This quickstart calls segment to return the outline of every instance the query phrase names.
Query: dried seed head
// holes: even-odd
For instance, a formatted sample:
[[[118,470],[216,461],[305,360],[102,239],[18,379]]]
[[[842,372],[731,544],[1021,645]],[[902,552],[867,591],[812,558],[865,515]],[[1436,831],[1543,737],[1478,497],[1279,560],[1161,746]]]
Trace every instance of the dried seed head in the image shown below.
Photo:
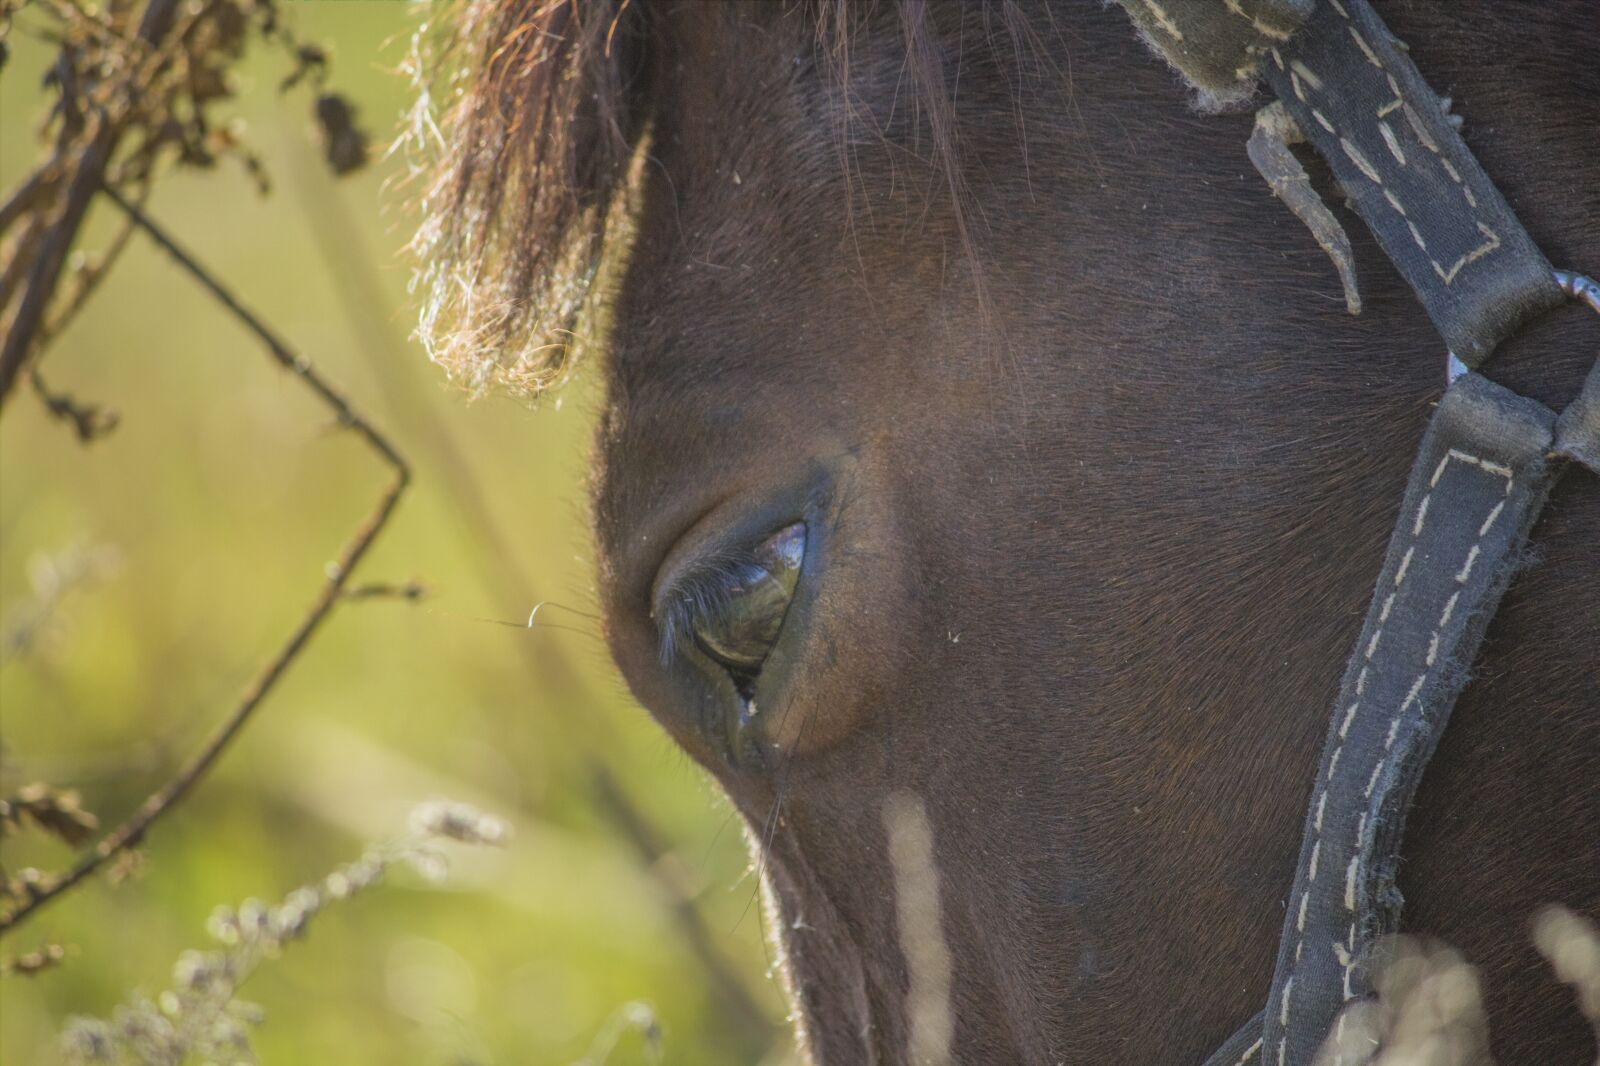
[[[68,1020],[62,1035],[62,1047],[64,1055],[70,1060],[81,1062],[99,1062],[111,1060],[115,1050],[115,1038],[111,1027],[103,1020],[86,1017],[73,1017]]]
[[[448,874],[448,864],[445,858],[437,849],[429,847],[419,847],[406,853],[405,860],[426,880],[436,883],[442,881]]]
[[[189,950],[180,955],[174,966],[174,983],[182,988],[194,991],[203,991],[213,986],[226,973],[220,953]]]
[[[1534,942],[1559,979],[1573,988],[1581,1010],[1592,1023],[1600,1026],[1600,927],[1583,916],[1558,905],[1548,905],[1540,910],[1533,919],[1532,932]]]
[[[233,1000],[227,1006],[228,1012],[240,1022],[246,1025],[260,1025],[265,1019],[265,1011],[260,1005],[249,1001]]]
[[[275,908],[270,915],[270,923],[274,939],[281,940],[297,939],[303,934],[310,919],[321,908],[322,900],[316,889],[306,886],[292,891],[279,907]]]
[[[430,801],[419,806],[411,813],[410,824],[413,831],[423,835],[444,837],[466,843],[497,845],[502,844],[510,835],[508,826],[503,820],[483,813],[468,804],[449,801]]]
[[[269,937],[271,929],[269,913],[264,904],[259,900],[253,898],[245,900],[240,906],[238,913],[238,925],[244,942],[254,942]]]
[[[230,946],[239,943],[241,938],[239,919],[233,908],[225,905],[219,905],[214,910],[207,923],[207,932],[218,942]]]

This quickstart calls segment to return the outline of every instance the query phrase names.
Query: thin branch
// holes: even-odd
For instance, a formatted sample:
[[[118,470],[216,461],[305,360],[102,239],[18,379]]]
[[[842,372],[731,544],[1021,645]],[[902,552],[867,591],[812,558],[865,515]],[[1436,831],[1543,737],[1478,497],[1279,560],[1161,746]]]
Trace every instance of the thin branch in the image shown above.
[[[108,244],[97,262],[87,264],[74,277],[75,284],[64,308],[40,327],[32,365],[36,366],[46,346],[60,334],[81,311],[123,253],[135,228],[135,224],[130,218]],[[142,208],[149,196],[149,187],[147,183],[139,189],[137,203]]]
[[[87,445],[111,433],[121,421],[117,411],[92,402],[81,402],[68,393],[56,391],[49,386],[42,376],[37,359],[29,367],[30,384],[51,417],[70,424],[80,443]]]
[[[102,187],[105,171],[124,133],[124,127],[102,114],[80,153],[67,184],[63,209],[44,239],[44,246],[29,272],[23,297],[0,349],[0,410],[30,355],[61,272],[97,191]],[[145,43],[155,44],[166,36],[178,7],[178,0],[150,0],[142,17],[137,37]]]
[[[414,580],[401,583],[387,582],[371,582],[347,587],[342,594],[345,600],[383,599],[401,599],[411,601],[421,600],[427,596],[428,590],[426,586]]]
[[[30,262],[34,262],[35,253],[48,232],[48,214],[44,212],[35,212],[26,216],[26,224],[10,245],[9,254],[0,267],[0,315],[4,315],[8,310],[16,293],[20,290],[19,284]]]
[[[275,361],[300,378],[335,414],[340,424],[354,431],[386,460],[405,480],[409,478],[409,466],[386,438],[365,419],[355,412],[343,394],[319,375],[304,357],[295,353],[208,271],[139,208],[109,186],[102,190],[129,218],[262,341]]]
[[[137,225],[128,218],[96,263],[87,266],[75,276],[76,283],[65,307],[39,329],[32,358],[28,364],[29,379],[34,392],[54,419],[70,424],[80,443],[87,445],[113,432],[121,420],[118,412],[101,404],[79,401],[66,392],[52,389],[42,376],[41,365],[48,347],[82,310],[126,248]],[[138,191],[141,207],[148,195],[148,184]]]
[[[356,432],[393,470],[393,477],[373,508],[344,545],[318,593],[284,645],[262,668],[229,715],[222,721],[202,747],[170,781],[150,796],[137,811],[105,836],[65,874],[34,885],[16,910],[0,916],[0,936],[10,931],[43,906],[98,870],[106,861],[133,846],[197,783],[234,739],[343,596],[348,578],[388,521],[411,476],[409,466],[387,439],[351,407],[346,397],[317,374],[305,358],[294,353],[209,272],[149,218],[112,189],[103,191],[154,241],[261,340],[275,361],[301,379],[337,416],[341,424]]]
[[[16,187],[0,206],[0,235],[4,234],[14,222],[47,200],[52,193],[59,178],[59,166],[57,160],[52,159],[36,169]]]

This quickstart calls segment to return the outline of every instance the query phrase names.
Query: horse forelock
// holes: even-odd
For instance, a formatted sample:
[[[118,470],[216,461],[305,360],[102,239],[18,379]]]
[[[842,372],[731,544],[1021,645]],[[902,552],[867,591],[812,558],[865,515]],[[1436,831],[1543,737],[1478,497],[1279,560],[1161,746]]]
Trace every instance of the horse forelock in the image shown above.
[[[591,326],[607,263],[623,257],[632,231],[619,221],[648,149],[664,63],[707,60],[673,53],[673,6],[617,0],[460,0],[443,25],[420,30],[412,67],[421,94],[407,139],[423,158],[419,232],[413,243],[423,307],[418,333],[432,359],[473,394],[496,390],[531,399],[564,379]],[[810,52],[795,60],[815,67],[833,100],[834,164],[844,192],[839,209],[851,213],[850,176],[861,143],[895,140],[927,169],[928,194],[948,202],[960,248],[976,268],[982,218],[971,210],[954,110],[964,68],[980,55],[1018,87],[1050,66],[1037,32],[1014,0],[993,0],[962,10],[918,0],[808,0],[792,5],[731,5],[726,17],[742,20],[779,17]],[[889,95],[859,91],[870,66],[896,81]],[[981,306],[987,308],[981,269],[973,270]],[[442,115],[432,107],[436,95],[445,99]],[[874,97],[889,104],[874,111]]]

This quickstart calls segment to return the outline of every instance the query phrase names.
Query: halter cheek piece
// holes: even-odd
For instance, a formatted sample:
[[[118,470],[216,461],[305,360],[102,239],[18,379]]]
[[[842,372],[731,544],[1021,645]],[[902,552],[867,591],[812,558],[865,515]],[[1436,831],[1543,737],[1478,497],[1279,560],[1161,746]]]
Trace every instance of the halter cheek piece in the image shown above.
[[[1337,267],[1353,314],[1360,306],[1349,242],[1286,146],[1305,139],[1323,156],[1351,203],[1419,298],[1447,344],[1447,387],[1420,446],[1362,632],[1345,670],[1313,788],[1266,1007],[1208,1060],[1207,1066],[1309,1066],[1349,1002],[1371,997],[1374,950],[1398,928],[1402,900],[1395,881],[1406,815],[1486,629],[1521,559],[1528,533],[1557,480],[1574,464],[1600,473],[1600,361],[1590,370],[1579,398],[1559,414],[1474,372],[1501,342],[1534,318],[1572,299],[1600,313],[1600,286],[1584,276],[1553,270],[1457,133],[1452,117],[1366,0],[1122,0],[1148,39],[1199,88],[1213,92],[1246,91],[1261,77],[1279,99],[1260,112],[1248,152],[1271,186],[1307,225]]]

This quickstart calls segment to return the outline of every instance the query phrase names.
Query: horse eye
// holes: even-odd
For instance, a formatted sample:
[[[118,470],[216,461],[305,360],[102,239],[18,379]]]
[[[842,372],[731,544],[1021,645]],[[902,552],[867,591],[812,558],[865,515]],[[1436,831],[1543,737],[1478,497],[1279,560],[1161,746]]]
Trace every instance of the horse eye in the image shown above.
[[[729,673],[739,690],[745,695],[777,640],[799,576],[806,540],[805,524],[797,522],[771,535],[748,555],[718,576],[723,587],[715,590],[712,605],[692,618],[691,627],[695,640],[702,650]]]

